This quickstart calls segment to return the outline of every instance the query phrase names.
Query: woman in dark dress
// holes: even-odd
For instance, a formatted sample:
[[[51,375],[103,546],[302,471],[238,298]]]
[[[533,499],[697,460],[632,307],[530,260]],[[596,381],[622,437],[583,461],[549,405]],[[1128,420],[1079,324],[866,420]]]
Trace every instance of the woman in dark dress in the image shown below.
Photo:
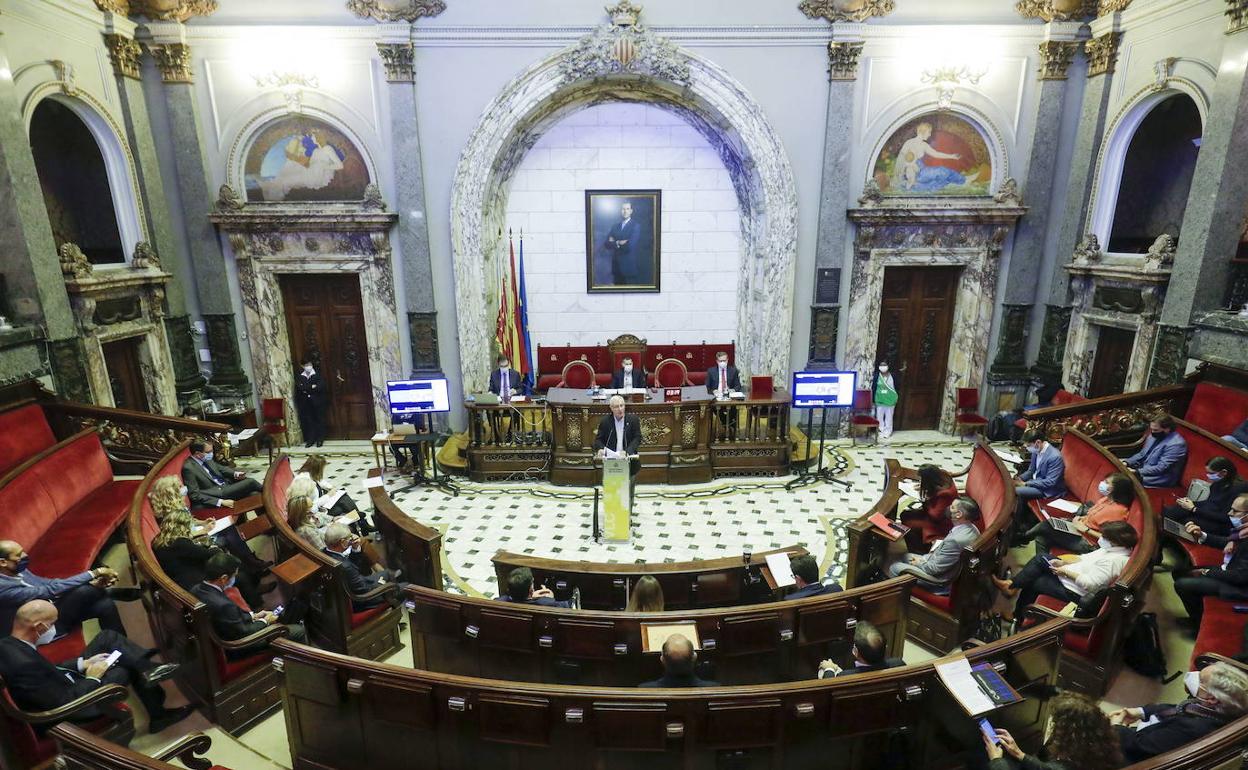
[[[194,536],[194,520],[187,511],[170,511],[161,519],[160,530],[152,540],[152,550],[163,571],[181,587],[189,591],[197,584],[203,581],[205,565],[209,558],[221,552],[219,548],[197,542]],[[239,569],[235,584],[246,603],[255,611],[264,610],[264,602],[256,578],[245,569]]]
[[[1176,503],[1163,507],[1162,516],[1184,523],[1193,522],[1206,534],[1222,536],[1230,535],[1231,527],[1228,513],[1235,498],[1248,490],[1248,484],[1238,476],[1236,466],[1227,457],[1215,456],[1206,465],[1206,479],[1209,484],[1209,493],[1207,498],[1196,503],[1186,497],[1179,498]]]

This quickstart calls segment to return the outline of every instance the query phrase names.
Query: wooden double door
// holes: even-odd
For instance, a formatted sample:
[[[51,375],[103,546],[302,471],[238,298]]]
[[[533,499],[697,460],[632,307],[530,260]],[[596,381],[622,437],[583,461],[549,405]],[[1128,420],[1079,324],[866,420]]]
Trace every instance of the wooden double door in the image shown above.
[[[294,376],[298,375],[300,364],[307,356],[322,376],[328,392],[327,437],[333,439],[352,439],[367,438],[375,432],[371,375],[368,359],[368,348],[358,274],[353,273],[283,275],[280,279]],[[293,403],[290,418],[295,419]]]
[[[900,430],[934,429],[938,427],[944,397],[950,341],[960,267],[887,267],[885,273],[877,347],[876,364],[885,360],[896,374],[899,399],[894,415],[894,428]]]

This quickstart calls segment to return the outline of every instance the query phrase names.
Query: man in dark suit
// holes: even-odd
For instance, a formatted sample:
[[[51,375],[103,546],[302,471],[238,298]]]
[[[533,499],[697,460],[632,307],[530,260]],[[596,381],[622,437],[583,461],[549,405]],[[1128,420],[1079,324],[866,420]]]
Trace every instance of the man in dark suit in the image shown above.
[[[630,457],[638,453],[641,439],[640,418],[626,414],[625,400],[617,395],[609,399],[610,414],[603,417],[598,427],[593,446],[598,457],[603,457],[609,451]],[[630,460],[630,475],[635,477],[640,469],[640,460]]]
[[[626,201],[621,206],[621,222],[612,227],[603,246],[612,255],[612,264],[613,284],[618,285],[627,285],[635,282],[636,266],[635,258],[637,242],[641,232],[640,223],[632,217],[632,205]]]
[[[858,621],[855,626],[854,642],[852,647],[853,665],[843,669],[830,659],[822,661],[819,666],[818,678],[832,678],[887,669],[904,665],[904,661],[898,658],[888,658],[885,639],[874,625],[866,621]]]
[[[497,368],[491,372],[489,383],[489,391],[499,396],[502,402],[510,401],[510,397],[518,394],[522,386],[521,374],[510,368],[510,361],[506,356],[500,354],[497,359]]]
[[[301,370],[295,377],[295,406],[305,442],[305,447],[322,446],[327,432],[326,410],[328,405],[328,393],[322,375],[316,371],[310,358],[305,355]]]
[[[171,710],[164,707],[165,694],[159,683],[173,675],[180,667],[176,664],[156,664],[150,659],[148,651],[113,631],[101,631],[86,647],[80,658],[53,665],[38,652],[37,647],[50,642],[54,636],[58,617],[56,607],[46,600],[33,600],[19,608],[14,619],[12,635],[0,640],[0,671],[14,700],[20,708],[30,711],[46,711],[62,706],[107,684],[131,685],[150,717],[150,732],[157,733],[189,716],[194,707],[186,706]],[[73,722],[92,722],[106,716],[118,718],[125,716],[115,702],[86,708],[74,715]],[[116,650],[121,656],[110,666],[106,659]]]
[[[1196,741],[1248,712],[1248,673],[1229,664],[1218,662],[1205,667],[1197,674],[1191,671],[1185,684],[1191,697],[1178,704],[1152,704],[1137,708],[1125,708],[1111,713],[1109,717],[1117,732],[1125,760],[1130,764],[1140,762]],[[1156,717],[1158,722],[1136,730],[1136,723]]]
[[[706,378],[706,386],[708,393],[727,396],[730,391],[742,391],[742,384],[738,370],[728,364],[728,356],[726,352],[721,351],[716,353],[716,366],[708,368]]]
[[[803,598],[842,591],[844,587],[834,582],[826,586],[820,582],[817,562],[813,556],[806,554],[790,558],[790,566],[795,578],[796,590],[785,596],[785,600]]]
[[[182,477],[193,507],[199,508],[222,507],[233,507],[236,500],[262,492],[262,486],[259,481],[246,477],[246,473],[222,467],[215,462],[212,444],[201,441],[193,441],[190,446],[190,456],[184,463]]]
[[[540,606],[567,608],[571,607],[570,602],[556,600],[552,590],[547,587],[534,588],[534,578],[530,569],[526,567],[520,567],[512,570],[508,575],[506,593],[502,593],[495,599],[500,601],[529,604]]]
[[[361,601],[354,598],[367,593],[387,582],[387,572],[379,572],[365,575],[351,558],[354,549],[359,548],[359,540],[346,525],[335,522],[326,527],[324,538],[326,545],[323,552],[342,564],[348,590],[352,596],[353,611],[357,612],[379,606],[386,602],[384,596]]]
[[[621,362],[621,368],[613,374],[611,388],[615,389],[626,388],[646,388],[646,373],[643,369],[635,368],[632,357],[625,356]]]
[[[661,678],[639,684],[643,688],[690,688],[719,686],[718,682],[701,679],[694,673],[697,657],[691,641],[682,634],[671,634],[663,644],[661,658],[664,674]]]
[[[280,622],[279,616],[269,611],[246,611],[234,601],[227,592],[233,589],[241,563],[236,557],[225,553],[218,553],[208,559],[204,569],[204,580],[192,587],[191,592],[206,605],[213,628],[218,636],[227,641],[234,641],[258,632],[269,626]],[[306,629],[298,623],[285,624],[291,640],[302,643],[307,641]],[[235,659],[245,658],[258,653],[267,645],[227,653],[227,657]]]

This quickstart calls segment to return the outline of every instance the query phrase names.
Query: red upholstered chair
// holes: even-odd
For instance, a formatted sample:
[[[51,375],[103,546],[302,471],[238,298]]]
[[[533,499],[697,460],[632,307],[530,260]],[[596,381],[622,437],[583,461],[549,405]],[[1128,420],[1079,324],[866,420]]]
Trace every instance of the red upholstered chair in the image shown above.
[[[287,431],[285,402],[283,398],[267,398],[262,400],[261,411],[263,433],[268,437],[268,452],[270,464],[272,462],[273,450],[275,444],[280,440],[284,443]]]
[[[956,394],[957,406],[957,413],[955,417],[955,431],[960,437],[971,436],[984,432],[988,420],[977,412],[979,405],[979,393],[977,389],[971,388],[957,388]]]
[[[57,746],[55,740],[38,729],[64,721],[86,708],[112,702],[128,712],[125,702],[127,689],[117,684],[105,685],[58,708],[45,712],[28,712],[18,708],[4,682],[0,679],[0,758],[3,767],[15,770],[27,770],[44,764],[57,755]],[[105,717],[81,726],[88,732],[103,735],[116,742],[127,743],[136,734],[132,718],[117,720]]]
[[[567,363],[564,367],[558,387],[564,387],[576,389],[588,389],[595,381],[595,372],[592,366],[585,361],[575,360]]]
[[[868,435],[873,435],[877,438],[870,443],[877,443],[879,422],[874,416],[874,410],[871,390],[859,389],[854,392],[853,406],[851,411],[850,426],[851,441],[856,444],[861,443],[858,438]]]
[[[668,358],[659,363],[654,372],[654,379],[657,387],[678,387],[687,386],[693,384],[689,381],[687,368],[683,362],[674,358]]]

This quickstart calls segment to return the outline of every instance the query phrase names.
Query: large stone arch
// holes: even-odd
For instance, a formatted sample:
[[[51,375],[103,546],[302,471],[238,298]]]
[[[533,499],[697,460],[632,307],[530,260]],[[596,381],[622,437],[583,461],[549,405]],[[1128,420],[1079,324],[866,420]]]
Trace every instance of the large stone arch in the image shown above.
[[[494,334],[496,260],[503,254],[505,205],[509,177],[544,130],[569,112],[603,101],[643,101],[675,111],[702,133],[717,150],[732,178],[740,206],[743,257],[738,290],[737,362],[743,372],[773,374],[783,380],[788,374],[796,245],[796,190],[789,162],[779,137],[747,90],[723,69],[656,36],[642,26],[618,22],[605,25],[576,44],[533,65],[515,79],[486,107],[462,154],[455,178],[451,204],[452,245],[456,291],[460,362],[466,391],[485,389],[490,365],[489,346]],[[611,328],[610,335],[628,330]]]

